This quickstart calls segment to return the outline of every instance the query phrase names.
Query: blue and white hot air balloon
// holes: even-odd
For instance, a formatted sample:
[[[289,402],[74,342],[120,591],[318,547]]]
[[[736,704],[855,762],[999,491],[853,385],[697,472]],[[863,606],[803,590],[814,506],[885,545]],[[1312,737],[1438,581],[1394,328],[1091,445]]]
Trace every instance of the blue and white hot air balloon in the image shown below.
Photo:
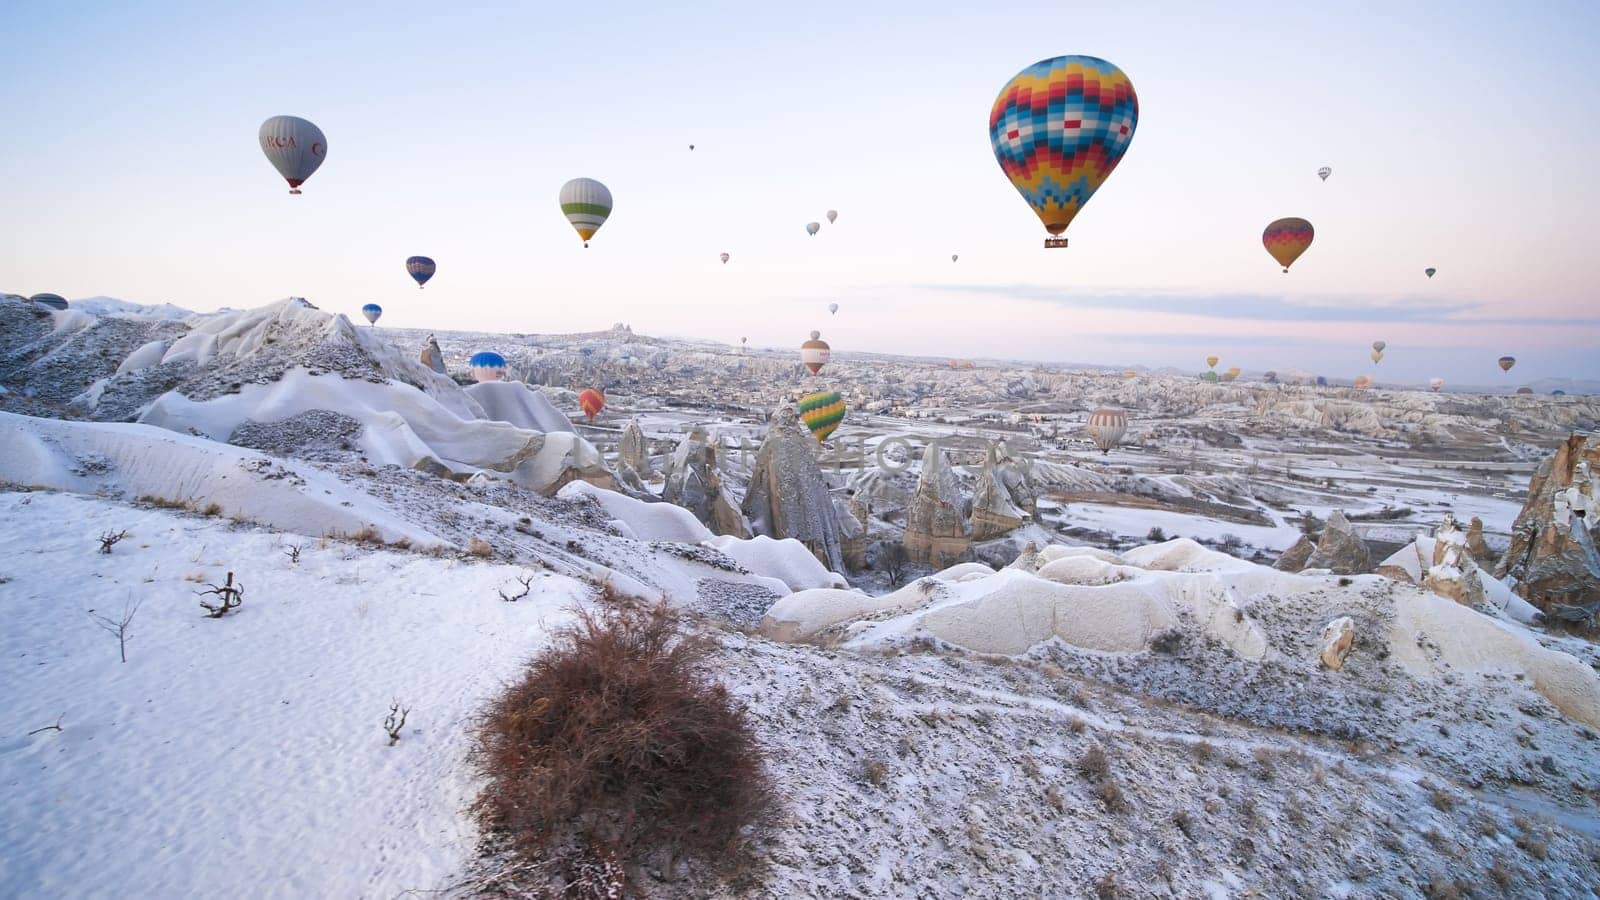
[[[506,372],[506,362],[502,355],[492,351],[479,351],[469,358],[469,367],[475,380],[479,383],[505,380]]]
[[[382,307],[375,303],[367,303],[361,309],[362,314],[370,324],[374,324],[381,316],[383,312]]]
[[[406,261],[406,270],[418,284],[420,290],[435,273],[437,264],[431,258],[423,256],[411,256]]]

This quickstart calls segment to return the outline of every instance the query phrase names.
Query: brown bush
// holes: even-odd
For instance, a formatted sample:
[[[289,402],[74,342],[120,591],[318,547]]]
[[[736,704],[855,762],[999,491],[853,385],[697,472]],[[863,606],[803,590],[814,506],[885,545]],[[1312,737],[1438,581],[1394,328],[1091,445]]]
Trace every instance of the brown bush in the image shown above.
[[[744,826],[765,824],[775,809],[772,787],[747,716],[709,672],[710,642],[684,634],[677,616],[667,608],[615,604],[601,613],[580,613],[577,623],[557,634],[549,648],[530,663],[523,677],[487,709],[477,736],[477,760],[489,780],[474,807],[486,829],[504,838],[511,853],[536,866],[561,859],[569,886],[582,879],[582,870],[609,859],[639,866],[655,858],[670,877],[677,859],[685,855],[732,870],[750,859],[740,837]]]

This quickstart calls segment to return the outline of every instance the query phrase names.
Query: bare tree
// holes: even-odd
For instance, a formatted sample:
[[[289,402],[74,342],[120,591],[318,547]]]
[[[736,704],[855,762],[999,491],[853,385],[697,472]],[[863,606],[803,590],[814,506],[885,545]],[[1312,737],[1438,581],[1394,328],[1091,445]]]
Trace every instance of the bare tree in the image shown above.
[[[100,545],[99,553],[110,555],[112,551],[113,546],[127,536],[127,532],[125,529],[115,533],[109,532],[104,533],[99,537]]]
[[[515,602],[528,596],[531,591],[531,584],[535,576],[530,574],[525,576],[517,576],[515,580],[519,583],[522,589],[520,592],[513,595],[508,595],[504,591],[496,590],[502,600],[508,602]]]
[[[285,554],[288,558],[291,564],[298,564],[302,550],[302,546],[298,544],[292,544],[285,550]]]
[[[126,602],[120,618],[114,619],[99,613],[92,609],[86,611],[92,620],[101,628],[118,637],[121,662],[126,663],[126,643],[128,636],[128,629],[143,600],[136,600],[130,597]]]
[[[390,739],[389,746],[394,746],[401,737],[401,732],[410,708],[401,708],[397,700],[391,704],[390,710],[383,723],[384,728]]]
[[[908,555],[902,543],[895,541],[880,543],[878,561],[888,575],[891,585],[897,587],[903,583],[908,559]]]
[[[242,583],[235,584],[232,572],[227,572],[224,586],[208,584],[208,590],[197,592],[200,596],[213,595],[219,598],[219,602],[214,604],[203,600],[199,603],[207,612],[209,618],[220,618],[230,611],[242,605],[242,595],[244,591]]]

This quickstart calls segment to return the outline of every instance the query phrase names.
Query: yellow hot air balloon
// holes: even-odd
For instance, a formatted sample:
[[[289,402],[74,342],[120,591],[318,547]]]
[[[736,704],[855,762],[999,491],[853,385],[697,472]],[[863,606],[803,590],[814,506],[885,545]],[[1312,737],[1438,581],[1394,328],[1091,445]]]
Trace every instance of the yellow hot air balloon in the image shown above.
[[[1377,364],[1381,361],[1384,355],[1381,350],[1372,350],[1369,355],[1373,363]]]
[[[1279,218],[1269,224],[1264,231],[1262,237],[1263,244],[1271,256],[1283,267],[1283,271],[1287,273],[1291,264],[1311,245],[1314,237],[1314,230],[1310,222],[1302,218],[1295,217]]]
[[[1219,360],[1218,356],[1213,355],[1205,358],[1208,367],[1214,368]]]
[[[1045,247],[1066,247],[1065,229],[1120,162],[1131,143],[1138,117],[1138,100],[1128,76],[1112,63],[1092,56],[1063,56],[1039,61],[1017,74],[1003,87],[990,109],[989,134],[994,155],[1007,178],[1039,217],[1050,236]]]
[[[1137,374],[1136,370],[1128,369],[1123,371],[1124,378],[1129,379],[1135,378]]]

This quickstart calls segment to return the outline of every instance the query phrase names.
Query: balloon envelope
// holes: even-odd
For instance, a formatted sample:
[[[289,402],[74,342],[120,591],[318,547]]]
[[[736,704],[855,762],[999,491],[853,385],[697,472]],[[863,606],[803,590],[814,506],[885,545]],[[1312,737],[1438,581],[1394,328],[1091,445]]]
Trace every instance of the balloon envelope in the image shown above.
[[[810,222],[804,227],[808,235],[814,236],[820,229],[820,223],[816,222]]]
[[[1376,351],[1381,352],[1386,349],[1386,342],[1382,340],[1372,342],[1372,349]]]
[[[1507,372],[1516,364],[1516,358],[1509,356],[1503,356],[1498,359],[1497,363],[1502,370]]]
[[[1331,175],[1332,171],[1331,167],[1324,166],[1318,169],[1317,174],[1320,179],[1324,181]]]
[[[1437,270],[1433,267],[1429,267],[1424,270],[1426,276],[1431,279],[1435,274]]]
[[[506,371],[506,363],[504,358],[498,353],[491,351],[480,351],[470,356],[468,364],[474,378],[478,383],[504,380]]]
[[[1378,350],[1373,350],[1369,355],[1373,363],[1379,363],[1383,357],[1382,351]]]
[[[1369,376],[1365,375],[1361,375],[1356,377],[1354,381],[1354,387],[1359,390],[1364,390],[1370,387],[1374,380]]]
[[[958,254],[952,254],[951,257],[952,262],[955,262],[959,259]]]
[[[289,185],[291,194],[300,194],[300,186],[318,169],[325,159],[327,150],[327,141],[322,131],[310,121],[298,117],[281,115],[268,118],[259,128],[258,139],[262,150],[274,167]]]
[[[56,310],[63,310],[67,309],[69,305],[67,300],[62,296],[58,294],[46,292],[32,295],[29,299],[32,303]]]
[[[729,261],[730,257],[729,253],[724,252],[719,255],[720,260],[724,265]]]
[[[1314,236],[1314,230],[1310,222],[1302,218],[1294,217],[1287,217],[1275,220],[1267,226],[1262,235],[1262,241],[1268,253],[1283,267],[1283,271],[1287,272],[1290,266],[1312,243]]]
[[[588,420],[592,422],[596,415],[604,408],[605,400],[603,393],[593,388],[587,388],[579,393],[578,399],[580,407]]]
[[[1204,359],[1209,367],[1215,367],[1215,366],[1219,360],[1219,356],[1208,356]]]
[[[803,396],[799,402],[799,415],[801,420],[816,438],[820,442],[825,441],[837,428],[845,416],[846,406],[842,397],[837,391],[818,391]]]
[[[383,310],[378,304],[373,303],[369,303],[364,305],[361,309],[362,314],[370,324],[374,324],[381,317]]]
[[[826,218],[830,224],[835,223],[838,216],[837,211],[829,209],[826,214]]]
[[[1437,377],[1429,379],[1429,387],[1431,391],[1436,392],[1440,391],[1445,384],[1444,379]]]
[[[597,180],[581,177],[570,180],[563,185],[559,193],[559,202],[562,213],[577,232],[587,248],[588,242],[609,217],[613,207],[613,198],[607,187]]]
[[[838,310],[839,306],[837,303],[831,303],[827,306],[831,314],[836,314]]]
[[[1003,86],[992,106],[989,121],[989,135],[994,155],[1006,177],[1038,216],[1049,235],[1061,235],[1121,161],[1129,147],[1138,121],[1138,100],[1129,77],[1113,64],[1098,57],[1074,55],[1044,59],[1022,70]]]
[[[1126,414],[1123,410],[1111,408],[1099,408],[1090,413],[1084,429],[1102,453],[1106,453],[1120,443],[1126,432],[1128,423]]]
[[[407,259],[405,264],[407,272],[416,281],[420,289],[435,274],[436,264],[431,258],[423,256],[412,256]]]
[[[1213,383],[1219,381],[1219,375],[1214,371],[1206,371],[1199,376],[1202,380]]]
[[[826,342],[821,340],[819,331],[810,332],[810,338],[801,345],[801,361],[812,375],[816,375],[831,359],[831,348]]]

